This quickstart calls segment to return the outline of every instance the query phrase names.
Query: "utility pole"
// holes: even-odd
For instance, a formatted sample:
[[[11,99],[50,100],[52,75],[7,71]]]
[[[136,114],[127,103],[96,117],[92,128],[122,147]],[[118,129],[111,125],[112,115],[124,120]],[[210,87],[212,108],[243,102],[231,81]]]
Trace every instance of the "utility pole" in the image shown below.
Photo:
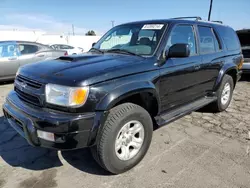
[[[114,26],[114,22],[116,21],[113,20],[111,21],[112,25],[112,29]]]
[[[75,34],[74,29],[74,25],[72,23],[72,29],[73,37]]]
[[[208,17],[208,21],[210,21],[211,15],[212,10],[213,0],[210,0],[210,5]]]

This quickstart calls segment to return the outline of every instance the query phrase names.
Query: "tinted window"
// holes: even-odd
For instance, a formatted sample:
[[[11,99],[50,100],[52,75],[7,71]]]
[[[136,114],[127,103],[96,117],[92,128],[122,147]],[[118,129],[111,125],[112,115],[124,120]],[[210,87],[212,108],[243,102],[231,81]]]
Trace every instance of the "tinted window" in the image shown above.
[[[193,29],[193,27],[189,25],[178,25],[172,30],[167,43],[167,48],[168,48],[175,44],[181,43],[185,43],[189,45],[190,49],[190,55],[192,55],[196,54],[196,46],[195,37]]]
[[[5,42],[7,43],[3,42],[5,43],[0,43],[0,58],[10,57],[17,56],[18,56],[18,52],[17,47],[15,43],[11,43]]]
[[[67,45],[60,45],[60,49],[74,49],[74,47]]]
[[[56,45],[51,45],[53,46],[49,46],[54,49],[58,49],[58,46]]]
[[[222,38],[224,43],[225,43],[227,49],[230,50],[236,50],[240,49],[239,39],[238,38],[235,31],[231,28],[227,27],[218,27],[218,29],[219,33]]]
[[[204,54],[208,53],[212,53],[216,51],[215,46],[215,40],[214,35],[211,28],[207,27],[204,27],[198,26],[199,37],[200,47],[200,53]],[[218,42],[217,40],[217,44],[218,46]]]
[[[28,44],[19,44],[19,50],[22,56],[23,55],[32,54],[37,52],[39,49],[40,48],[36,45]]]

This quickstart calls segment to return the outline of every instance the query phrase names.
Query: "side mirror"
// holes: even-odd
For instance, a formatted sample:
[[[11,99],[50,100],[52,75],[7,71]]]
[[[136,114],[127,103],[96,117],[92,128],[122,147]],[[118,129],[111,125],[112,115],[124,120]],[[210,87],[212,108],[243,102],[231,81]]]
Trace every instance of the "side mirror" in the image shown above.
[[[175,44],[170,47],[167,54],[166,54],[168,58],[180,58],[189,57],[190,53],[189,45],[187,44],[181,43],[177,43],[179,44]]]
[[[92,42],[92,48],[96,43],[95,41],[93,44]]]

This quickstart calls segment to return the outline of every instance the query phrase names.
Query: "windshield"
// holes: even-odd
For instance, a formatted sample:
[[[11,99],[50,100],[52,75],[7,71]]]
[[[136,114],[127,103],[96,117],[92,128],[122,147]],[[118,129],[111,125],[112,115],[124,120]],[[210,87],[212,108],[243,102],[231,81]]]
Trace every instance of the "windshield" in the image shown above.
[[[104,35],[93,47],[106,52],[110,51],[114,52],[114,49],[127,51],[137,55],[148,55],[146,56],[152,55],[155,51],[164,32],[166,25],[164,24],[128,24],[119,26],[113,28]]]

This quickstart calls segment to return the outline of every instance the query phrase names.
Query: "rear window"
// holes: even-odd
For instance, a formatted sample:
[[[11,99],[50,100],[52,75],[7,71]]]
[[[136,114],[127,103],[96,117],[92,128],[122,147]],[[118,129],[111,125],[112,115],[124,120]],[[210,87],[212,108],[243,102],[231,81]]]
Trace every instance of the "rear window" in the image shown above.
[[[225,44],[227,49],[230,50],[236,50],[240,49],[240,45],[238,37],[236,33],[232,28],[228,27],[218,27],[217,29]]]

